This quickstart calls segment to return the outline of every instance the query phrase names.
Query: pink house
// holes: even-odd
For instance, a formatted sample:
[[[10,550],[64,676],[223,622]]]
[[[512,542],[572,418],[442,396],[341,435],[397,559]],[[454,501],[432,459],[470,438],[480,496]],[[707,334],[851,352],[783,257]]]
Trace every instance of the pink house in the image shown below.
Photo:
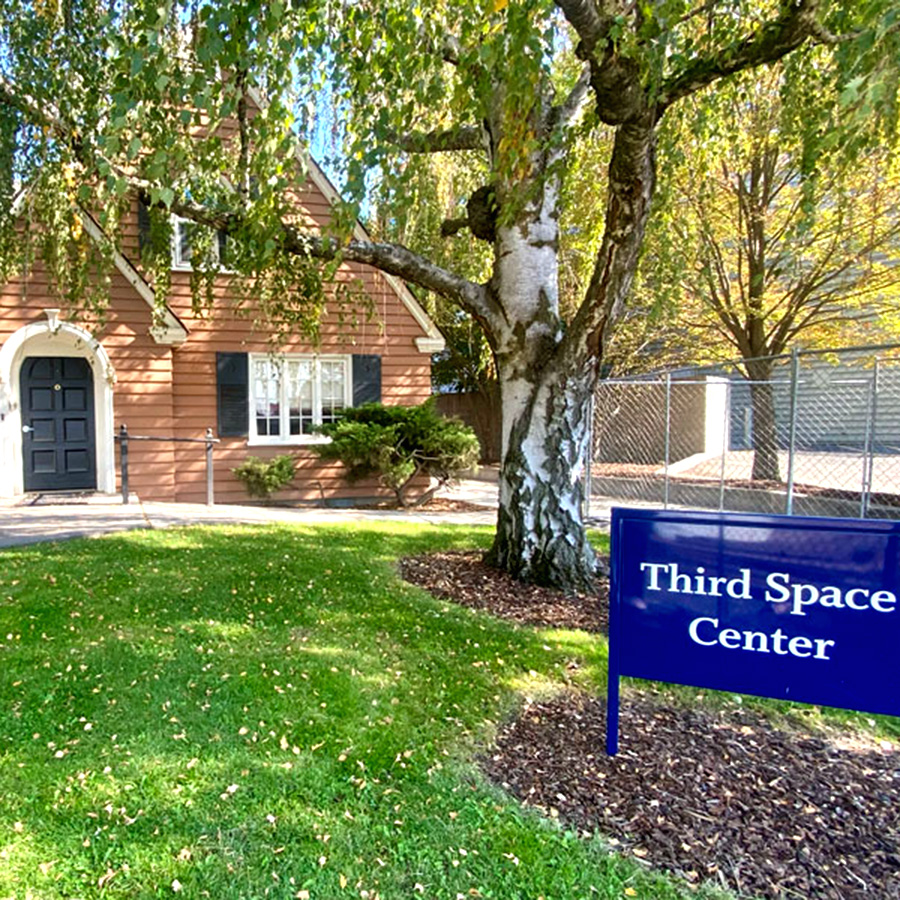
[[[388,404],[417,404],[430,396],[430,357],[443,347],[443,338],[406,286],[397,279],[359,264],[345,264],[340,275],[361,281],[377,314],[348,331],[333,316],[325,319],[318,347],[300,338],[290,339],[275,356],[270,353],[269,333],[254,329],[251,316],[236,313],[229,301],[229,275],[218,277],[213,315],[196,315],[191,308],[189,230],[176,221],[172,255],[172,281],[161,324],[153,325],[154,290],[141,271],[139,249],[144,218],[135,199],[115,262],[107,323],[96,335],[60,310],[40,266],[0,288],[0,497],[14,497],[32,492],[67,491],[116,492],[119,488],[115,434],[123,423],[131,434],[202,438],[209,427],[220,441],[215,450],[216,500],[237,503],[248,497],[230,471],[250,455],[268,457],[290,451],[299,461],[295,485],[278,496],[291,500],[350,499],[379,493],[375,483],[348,485],[337,466],[320,462],[310,447],[322,438],[314,433],[315,426],[333,419],[343,408],[376,399]],[[196,502],[205,500],[206,480],[203,445],[166,442],[131,442],[129,449],[129,488],[144,499]],[[308,180],[297,196],[302,214],[312,225],[325,223],[336,192],[318,166],[311,161]],[[100,238],[97,224],[85,213],[82,220],[88,233]]]

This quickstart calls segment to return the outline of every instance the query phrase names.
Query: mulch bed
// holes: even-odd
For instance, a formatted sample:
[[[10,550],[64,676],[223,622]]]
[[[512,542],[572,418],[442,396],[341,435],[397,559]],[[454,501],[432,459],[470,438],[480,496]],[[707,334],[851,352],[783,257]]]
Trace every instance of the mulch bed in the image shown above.
[[[426,589],[435,596],[473,609],[487,611],[502,618],[526,625],[545,627],[576,628],[591,632],[606,633],[608,629],[608,590],[605,581],[598,595],[576,594],[569,596],[555,590],[524,584],[482,562],[480,551],[449,551],[401,559],[400,570],[403,579]]]
[[[574,692],[529,705],[499,732],[496,745],[481,764],[489,776],[524,802],[586,833],[601,832],[615,849],[647,865],[671,870],[693,887],[710,881],[746,896],[830,900],[900,900],[900,753],[893,745],[842,732],[820,736],[777,727],[761,715],[739,707],[716,709],[678,705],[658,689],[627,687],[622,694],[620,754],[612,759],[605,755],[605,702]],[[479,553],[447,552],[402,561],[403,576],[443,598],[525,624],[606,630],[605,598],[570,598],[553,591],[525,586],[481,563]]]
[[[491,508],[465,500],[435,496],[426,502],[419,505],[405,508],[410,512],[482,512]],[[374,503],[357,504],[349,508],[362,510],[381,509],[401,510],[405,509],[392,499],[384,499]]]
[[[900,898],[900,755],[874,745],[840,748],[833,741],[796,732],[776,730],[768,720],[745,710],[711,711],[680,708],[633,689],[623,697],[620,724],[623,744],[617,757],[605,756],[605,704],[599,699],[572,694],[530,706],[500,733],[494,753],[482,763],[488,775],[523,801],[582,829],[614,837],[614,846],[644,862],[669,869],[694,884],[710,879],[733,891],[770,898],[825,898],[839,900]]]
[[[425,503],[417,507],[413,507],[411,511],[434,512],[484,512],[488,507],[464,500],[435,496]]]

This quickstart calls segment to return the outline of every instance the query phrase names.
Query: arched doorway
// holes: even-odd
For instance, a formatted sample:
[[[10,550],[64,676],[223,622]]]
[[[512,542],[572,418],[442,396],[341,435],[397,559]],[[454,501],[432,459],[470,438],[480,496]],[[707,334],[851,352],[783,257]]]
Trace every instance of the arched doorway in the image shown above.
[[[103,346],[84,329],[58,320],[48,311],[48,321],[30,324],[11,335],[0,348],[0,388],[4,388],[8,409],[0,425],[0,496],[16,496],[26,491],[97,490],[111,493],[115,491],[113,428],[113,387],[116,376]]]

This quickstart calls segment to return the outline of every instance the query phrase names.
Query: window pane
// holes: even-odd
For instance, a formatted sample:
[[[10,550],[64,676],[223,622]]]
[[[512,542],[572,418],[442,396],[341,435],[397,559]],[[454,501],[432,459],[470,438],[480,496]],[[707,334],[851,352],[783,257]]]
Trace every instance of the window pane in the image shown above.
[[[323,361],[320,366],[322,413],[322,423],[334,422],[343,410],[345,405],[344,399],[346,392],[346,368],[343,361]]]
[[[288,390],[287,397],[289,417],[289,434],[294,435],[311,433],[313,424],[313,414],[312,410],[313,396],[313,375],[312,362],[308,360],[293,360],[288,362]]]
[[[178,219],[174,219],[175,264],[185,266],[191,265],[193,254],[193,245],[199,228],[203,227],[194,222]],[[223,231],[219,231],[214,235],[209,251],[211,261],[223,261],[225,256],[227,243],[227,234]]]
[[[266,359],[254,361],[254,398],[257,436],[272,436],[281,434],[280,423],[280,367],[276,362]]]
[[[178,246],[177,259],[180,264],[185,264],[189,262],[191,257],[191,236],[195,225],[194,223],[178,220],[176,223],[176,238]]]

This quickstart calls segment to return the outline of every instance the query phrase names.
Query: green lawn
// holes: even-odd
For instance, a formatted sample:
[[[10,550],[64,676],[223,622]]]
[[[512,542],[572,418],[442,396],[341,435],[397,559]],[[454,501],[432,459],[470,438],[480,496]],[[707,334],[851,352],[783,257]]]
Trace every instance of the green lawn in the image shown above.
[[[600,840],[585,840],[528,812],[483,781],[473,761],[502,717],[512,712],[524,693],[550,689],[564,681],[565,659],[575,653],[585,661],[587,677],[599,678],[606,644],[580,634],[519,629],[439,602],[397,579],[395,559],[434,548],[481,546],[489,540],[488,529],[353,525],[344,527],[192,529],[134,534],[0,551],[0,898],[184,897],[224,898],[530,898],[673,898],[682,896],[677,885],[606,852]]]

